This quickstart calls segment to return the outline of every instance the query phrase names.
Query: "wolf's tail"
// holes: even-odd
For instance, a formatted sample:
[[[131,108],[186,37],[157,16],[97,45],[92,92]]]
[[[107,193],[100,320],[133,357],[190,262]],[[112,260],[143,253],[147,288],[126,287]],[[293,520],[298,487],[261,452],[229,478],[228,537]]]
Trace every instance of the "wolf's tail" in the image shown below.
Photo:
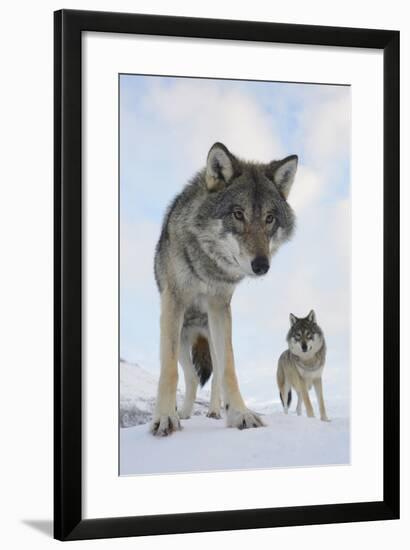
[[[279,390],[280,399],[281,399],[282,406],[284,406],[284,404],[282,396],[282,389],[284,388],[285,384],[285,375],[283,367],[281,363],[282,359],[282,355],[279,361],[279,362],[277,370],[277,382]],[[292,398],[292,394],[291,389],[289,389],[287,397],[287,407],[289,407],[291,403]]]
[[[292,399],[292,394],[291,390],[288,391],[287,402],[287,407],[289,407],[291,403]],[[284,405],[282,395],[280,391],[280,397],[282,405],[282,406]]]
[[[198,336],[192,347],[192,360],[197,374],[199,378],[200,385],[204,386],[209,379],[211,375],[213,370],[211,357],[210,352],[209,343],[207,339],[201,336]]]

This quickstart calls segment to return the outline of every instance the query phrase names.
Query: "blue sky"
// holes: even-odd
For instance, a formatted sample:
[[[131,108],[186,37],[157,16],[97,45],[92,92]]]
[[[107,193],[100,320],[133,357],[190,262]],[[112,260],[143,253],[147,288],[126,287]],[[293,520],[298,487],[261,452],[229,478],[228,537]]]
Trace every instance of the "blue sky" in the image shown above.
[[[235,292],[232,305],[235,356],[241,383],[249,393],[262,399],[268,396],[266,385],[271,378],[273,387],[275,364],[285,345],[289,314],[305,315],[314,307],[328,343],[329,380],[336,392],[348,392],[350,341],[350,87],[338,86],[126,75],[120,75],[120,207],[121,241],[120,264],[121,285],[120,354],[127,360],[136,361],[153,372],[159,371],[159,299],[153,276],[153,256],[166,206],[195,172],[203,166],[210,146],[220,140],[235,154],[244,158],[267,162],[291,154],[299,155],[299,168],[289,200],[297,216],[297,231],[294,238],[279,251],[267,276],[261,280],[244,281]]]

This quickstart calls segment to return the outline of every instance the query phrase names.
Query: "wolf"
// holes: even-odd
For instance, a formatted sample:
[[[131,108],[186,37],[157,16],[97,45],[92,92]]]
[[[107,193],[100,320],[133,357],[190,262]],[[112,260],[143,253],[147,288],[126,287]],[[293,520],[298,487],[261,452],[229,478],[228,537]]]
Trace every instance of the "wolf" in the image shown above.
[[[291,399],[291,389],[295,388],[298,398],[296,410],[299,417],[301,414],[303,400],[308,418],[314,416],[313,408],[308,393],[313,384],[316,393],[320,411],[320,417],[322,421],[328,421],[323,395],[322,376],[326,358],[326,345],[323,333],[316,320],[315,311],[311,310],[306,318],[298,318],[291,313],[290,318],[291,327],[287,335],[288,349],[282,353],[278,361],[277,374],[277,382],[284,411],[287,415]]]
[[[210,148],[205,165],[173,200],[165,215],[159,240],[156,247],[154,265],[155,276],[160,295],[160,375],[151,431],[154,435],[165,436],[181,428],[180,418],[188,418],[191,414],[198,384],[203,385],[213,374],[208,417],[220,418],[222,396],[228,425],[240,429],[263,426],[259,416],[247,408],[240,392],[234,365],[232,334],[231,299],[236,286],[246,277],[261,277],[268,272],[272,255],[293,235],[295,216],[287,200],[296,173],[298,158],[295,154],[266,164],[242,160],[230,152],[224,144],[217,142]],[[176,407],[176,392],[178,377],[178,360],[183,368],[186,389],[182,409],[178,411]]]

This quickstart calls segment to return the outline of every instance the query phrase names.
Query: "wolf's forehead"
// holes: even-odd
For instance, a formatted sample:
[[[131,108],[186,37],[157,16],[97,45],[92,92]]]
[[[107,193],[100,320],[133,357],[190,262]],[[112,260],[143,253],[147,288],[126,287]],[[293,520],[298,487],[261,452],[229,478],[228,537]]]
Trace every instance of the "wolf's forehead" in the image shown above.
[[[315,324],[311,322],[308,320],[303,319],[298,321],[292,326],[294,332],[300,332],[313,331],[315,328]]]
[[[280,205],[283,201],[274,183],[269,181],[250,179],[245,177],[242,181],[232,186],[232,194],[231,198],[243,202],[243,206],[253,208],[260,209],[274,205]]]

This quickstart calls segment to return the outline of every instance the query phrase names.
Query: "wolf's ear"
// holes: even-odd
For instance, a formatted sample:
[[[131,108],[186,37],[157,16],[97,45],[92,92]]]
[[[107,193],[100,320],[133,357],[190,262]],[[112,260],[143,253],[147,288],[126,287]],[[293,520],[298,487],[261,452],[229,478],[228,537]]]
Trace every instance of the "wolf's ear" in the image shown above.
[[[316,323],[316,316],[314,310],[311,310],[308,315],[308,320],[311,322]]]
[[[292,326],[296,323],[297,319],[297,317],[291,313],[290,312],[290,317],[289,315],[291,326]]]
[[[208,190],[213,191],[218,190],[229,184],[237,171],[237,160],[222,143],[216,142],[211,148],[208,154],[206,170],[206,182]]]
[[[287,157],[280,161],[276,161],[272,162],[269,166],[273,174],[273,180],[283,197],[287,199],[292,185],[294,181],[295,176],[298,164],[298,159],[297,155],[292,155]]]

